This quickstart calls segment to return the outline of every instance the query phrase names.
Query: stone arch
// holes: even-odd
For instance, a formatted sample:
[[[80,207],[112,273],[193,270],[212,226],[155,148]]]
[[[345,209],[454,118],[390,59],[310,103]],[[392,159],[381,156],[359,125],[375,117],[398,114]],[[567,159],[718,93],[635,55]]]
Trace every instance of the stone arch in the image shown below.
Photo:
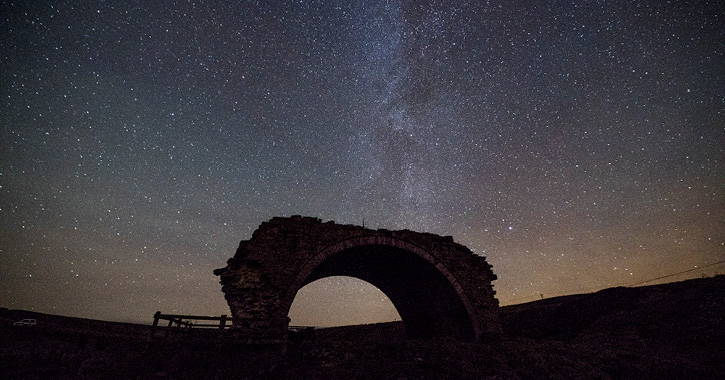
[[[256,341],[282,341],[286,339],[289,320],[287,316],[298,290],[307,283],[332,275],[346,275],[359,278],[376,286],[389,297],[400,314],[409,336],[435,336],[440,335],[474,339],[499,338],[501,331],[498,316],[498,304],[491,283],[496,277],[484,257],[473,254],[468,248],[454,242],[452,238],[406,230],[392,231],[382,229],[373,230],[358,226],[337,224],[333,222],[322,223],[318,218],[295,216],[288,218],[275,218],[261,224],[249,240],[242,240],[234,256],[227,261],[227,266],[213,271],[221,278],[222,290],[230,307],[235,334]]]
[[[349,238],[335,243],[324,248],[308,260],[301,268],[284,294],[282,301],[283,308],[288,312],[298,291],[307,284],[322,277],[317,278],[314,274],[315,270],[332,257],[350,250],[363,249],[370,247],[393,248],[409,252],[424,260],[437,270],[447,281],[455,292],[466,312],[467,320],[461,323],[470,322],[470,334],[459,330],[456,335],[463,337],[469,335],[473,337],[481,335],[482,331],[480,324],[476,318],[473,306],[456,277],[445,265],[424,249],[411,242],[390,236],[380,235],[366,235]],[[396,302],[395,296],[391,297],[385,289],[381,289],[391,300],[398,310],[410,336],[417,337],[426,336],[425,331],[415,331],[415,327],[411,326],[410,315],[407,319],[404,315],[408,313],[405,308],[401,310],[400,302]],[[369,278],[361,278],[357,276],[352,276],[370,283],[380,289],[379,282]],[[327,275],[351,275],[348,273],[331,273]],[[464,326],[460,330],[465,330]]]

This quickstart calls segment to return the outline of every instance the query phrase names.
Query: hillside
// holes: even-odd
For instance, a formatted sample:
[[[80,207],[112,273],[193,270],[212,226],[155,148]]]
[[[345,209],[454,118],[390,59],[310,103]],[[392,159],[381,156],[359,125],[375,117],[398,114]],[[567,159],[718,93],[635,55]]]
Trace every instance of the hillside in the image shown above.
[[[0,309],[0,333],[3,337],[0,354],[0,379],[198,379],[261,378],[278,379],[487,379],[702,379],[725,378],[725,276],[674,283],[636,288],[613,288],[590,294],[560,297],[500,308],[505,339],[497,343],[459,342],[445,339],[427,340],[406,340],[402,323],[394,323],[321,329],[305,336],[291,336],[285,360],[280,358],[276,347],[244,345],[213,331],[151,339],[149,326],[78,319],[4,309]],[[12,322],[23,318],[38,318],[38,327],[12,327]]]

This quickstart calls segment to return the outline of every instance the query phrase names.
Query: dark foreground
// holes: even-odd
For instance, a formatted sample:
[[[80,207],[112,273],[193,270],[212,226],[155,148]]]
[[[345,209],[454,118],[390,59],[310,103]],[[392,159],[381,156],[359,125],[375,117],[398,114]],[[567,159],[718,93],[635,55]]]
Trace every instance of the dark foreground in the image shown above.
[[[443,339],[431,340],[405,340],[403,325],[396,323],[317,330],[313,336],[295,337],[288,345],[286,357],[279,356],[279,346],[247,346],[212,331],[202,331],[191,335],[171,334],[166,340],[160,335],[151,340],[148,326],[76,319],[11,310],[0,309],[0,379],[370,379],[725,379],[725,275],[712,278],[639,288],[612,288],[592,294],[561,297],[501,308],[501,317],[505,332],[503,341],[496,344],[461,342]],[[13,327],[11,322],[23,318],[38,318],[36,327]]]

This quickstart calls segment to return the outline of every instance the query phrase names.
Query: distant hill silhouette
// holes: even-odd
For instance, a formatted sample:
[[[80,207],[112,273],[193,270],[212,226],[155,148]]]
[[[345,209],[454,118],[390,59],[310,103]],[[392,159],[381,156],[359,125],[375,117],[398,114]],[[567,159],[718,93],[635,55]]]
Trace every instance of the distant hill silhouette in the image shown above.
[[[222,338],[214,330],[151,340],[148,326],[62,317],[16,310],[0,309],[0,379],[220,379],[242,378],[253,379],[485,379],[725,379],[725,276],[634,288],[611,288],[596,293],[560,297],[500,308],[505,337],[501,343],[460,342],[449,339],[425,340],[406,340],[402,322],[323,329],[290,340],[285,358],[281,359],[274,347],[250,346],[232,339]],[[13,327],[12,322],[25,318],[37,318],[37,327]]]
[[[591,294],[575,295],[546,299],[525,304],[503,307],[499,310],[506,335],[536,339],[554,339],[569,342],[620,339],[638,339],[644,343],[657,345],[696,346],[705,344],[710,347],[719,345],[722,350],[725,343],[725,275],[712,278],[698,279],[652,286],[631,288],[620,287],[607,289]]]

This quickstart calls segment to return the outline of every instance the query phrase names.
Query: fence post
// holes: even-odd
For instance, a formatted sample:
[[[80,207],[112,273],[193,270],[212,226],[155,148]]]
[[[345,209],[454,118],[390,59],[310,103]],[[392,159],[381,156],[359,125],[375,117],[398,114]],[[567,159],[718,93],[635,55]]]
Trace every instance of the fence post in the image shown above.
[[[220,322],[219,330],[224,330],[225,328],[226,320],[227,316],[225,315],[221,315]]]
[[[155,338],[155,332],[157,328],[161,313],[162,312],[158,311],[154,314],[154,320],[151,329],[151,337],[152,339]]]

